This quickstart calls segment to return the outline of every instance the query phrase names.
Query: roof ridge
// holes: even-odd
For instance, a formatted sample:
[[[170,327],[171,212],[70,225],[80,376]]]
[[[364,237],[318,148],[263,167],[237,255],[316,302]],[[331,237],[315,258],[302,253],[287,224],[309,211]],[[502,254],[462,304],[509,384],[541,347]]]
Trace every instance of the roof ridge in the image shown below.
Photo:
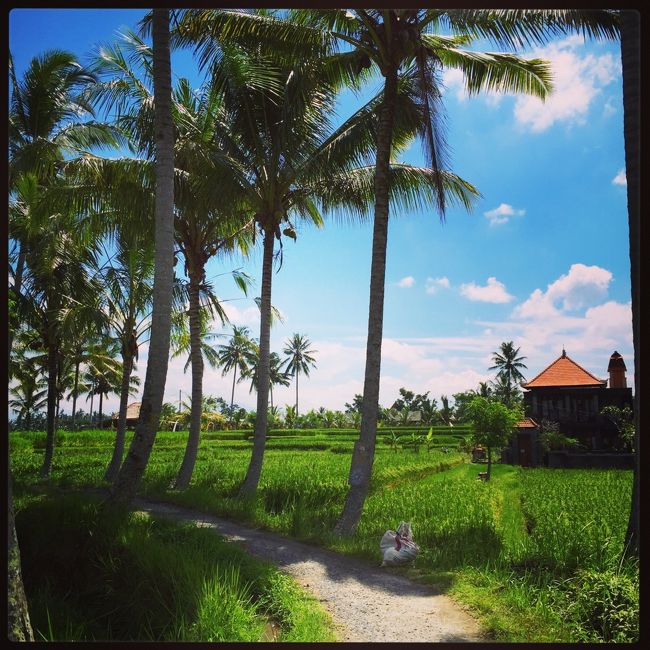
[[[532,379],[525,383],[519,384],[525,388],[534,382],[547,372],[562,359],[566,359],[580,370],[600,384],[606,384],[608,380],[602,380],[587,370],[566,354],[563,349],[563,354],[561,355],[540,372]]]
[[[607,380],[603,380],[597,377],[587,370],[567,355],[566,355],[565,359],[566,358],[583,371],[590,376],[599,382],[605,382],[605,384]]]

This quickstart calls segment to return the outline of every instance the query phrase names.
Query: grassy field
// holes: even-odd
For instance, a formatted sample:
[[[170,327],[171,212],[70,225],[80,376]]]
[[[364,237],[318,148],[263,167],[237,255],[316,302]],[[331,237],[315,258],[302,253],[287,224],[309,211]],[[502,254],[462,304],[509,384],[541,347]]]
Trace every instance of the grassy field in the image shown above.
[[[449,431],[437,431],[433,448],[393,449],[385,436],[379,439],[371,489],[357,535],[351,540],[339,540],[330,534],[345,495],[354,433],[334,430],[300,435],[281,435],[270,438],[257,500],[244,502],[235,496],[248,464],[252,442],[242,434],[216,432],[204,435],[191,487],[180,494],[169,488],[182,459],[186,433],[159,433],[140,492],[274,530],[379,563],[379,540],[387,528],[395,528],[401,520],[411,521],[421,552],[413,566],[403,570],[412,577],[444,586],[457,600],[471,607],[497,641],[632,641],[638,636],[638,566],[620,560],[631,492],[631,472],[622,470],[531,470],[496,464],[491,482],[476,481],[478,467],[452,445]],[[42,458],[42,434],[11,434],[12,466],[18,510],[35,494],[52,487],[77,488],[103,485],[102,476],[111,454],[112,432],[85,432],[77,434],[63,433],[55,453],[52,476],[47,485],[39,484],[38,471]]]

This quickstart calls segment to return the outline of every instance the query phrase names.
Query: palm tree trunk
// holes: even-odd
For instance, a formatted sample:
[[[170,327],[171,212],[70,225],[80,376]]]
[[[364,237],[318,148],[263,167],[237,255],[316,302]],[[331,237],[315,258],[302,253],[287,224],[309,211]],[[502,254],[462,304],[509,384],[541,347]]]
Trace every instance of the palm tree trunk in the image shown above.
[[[299,373],[297,369],[296,370],[296,419],[297,421],[298,413],[298,383]],[[294,423],[294,427],[296,426]]]
[[[72,414],[72,418],[71,427],[74,432],[76,429],[76,405],[78,394],[78,386],[80,366],[80,361],[77,361],[75,365],[75,374],[73,394]]]
[[[100,430],[103,429],[103,398],[104,394],[101,390],[99,397],[99,426]]]
[[[21,247],[21,251],[19,254],[17,259],[13,290],[17,300],[20,294],[22,283],[22,278],[25,262],[25,255]],[[9,328],[8,347],[8,358],[10,358],[12,349],[14,332],[12,328]]]
[[[240,492],[241,496],[249,496],[255,494],[260,479],[264,455],[267,430],[268,414],[268,399],[270,379],[270,332],[271,310],[272,272],[274,241],[275,234],[272,229],[265,229],[260,310],[260,325],[257,405],[253,447],[251,458]]]
[[[8,486],[9,490],[8,535],[8,634],[9,641],[34,641],[34,638],[29,616],[27,600],[22,579],[20,553],[15,526],[12,492],[11,476],[9,476]]]
[[[635,451],[634,474],[630,514],[625,541],[628,554],[638,556],[639,551],[640,521],[639,503],[640,459],[640,359],[640,240],[639,236],[640,224],[640,115],[640,16],[637,10],[621,10],[621,49],[623,81],[624,129],[629,229],[629,240],[631,271],[631,290],[634,360],[634,397]]]
[[[153,72],[156,146],[155,235],[154,283],[149,355],[139,419],[127,456],[113,485],[110,498],[111,502],[130,502],[136,494],[137,488],[146,468],[158,427],[166,380],[170,343],[174,247],[174,175],[173,126],[171,108],[171,72],[169,38],[169,9],[153,9]]]
[[[489,481],[491,476],[492,453],[492,449],[489,445],[487,448],[487,455],[488,459],[487,464],[487,475],[486,480]]]
[[[175,481],[175,489],[183,490],[189,486],[197,456],[200,438],[202,407],[202,383],[204,367],[201,349],[200,326],[200,307],[199,286],[202,268],[195,272],[190,271],[189,290],[189,317],[190,339],[190,351],[192,370],[192,395],[190,425],[187,444],[183,460]]]
[[[237,363],[235,363],[234,367],[234,371],[232,389],[231,395],[230,412],[230,423],[232,426],[233,418],[233,413],[234,395],[236,379],[237,369]]]
[[[126,351],[123,356],[123,369],[120,394],[120,402],[117,429],[112,457],[105,472],[104,481],[113,481],[117,475],[122,459],[124,451],[125,443],[126,419],[128,404],[130,382],[133,366],[133,356],[130,351]]]
[[[369,486],[374,458],[378,409],[383,323],[383,310],[389,206],[390,172],[390,156],[397,89],[397,69],[392,69],[386,74],[383,103],[377,137],[377,156],[375,170],[375,200],[367,346],[361,425],[359,438],[354,447],[348,481],[350,487],[342,513],[334,531],[341,535],[352,535],[357,528]]]
[[[53,453],[55,430],[56,422],[55,415],[57,395],[57,360],[58,358],[56,346],[51,343],[48,346],[48,382],[47,405],[47,422],[45,452],[43,463],[40,472],[41,479],[50,476]]]
[[[92,427],[94,423],[93,414],[93,409],[95,385],[93,380],[91,388],[91,393],[90,414],[90,425],[92,429]]]

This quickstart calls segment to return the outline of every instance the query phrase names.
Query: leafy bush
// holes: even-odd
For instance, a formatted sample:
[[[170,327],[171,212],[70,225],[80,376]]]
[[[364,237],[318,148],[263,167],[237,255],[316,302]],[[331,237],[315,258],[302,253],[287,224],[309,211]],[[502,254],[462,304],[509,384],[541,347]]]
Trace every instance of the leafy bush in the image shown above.
[[[576,621],[576,635],[579,641],[590,642],[634,642],[638,640],[639,630],[639,595],[638,572],[636,575],[614,570],[601,571],[589,570],[579,570],[570,583],[568,613],[570,617]]]

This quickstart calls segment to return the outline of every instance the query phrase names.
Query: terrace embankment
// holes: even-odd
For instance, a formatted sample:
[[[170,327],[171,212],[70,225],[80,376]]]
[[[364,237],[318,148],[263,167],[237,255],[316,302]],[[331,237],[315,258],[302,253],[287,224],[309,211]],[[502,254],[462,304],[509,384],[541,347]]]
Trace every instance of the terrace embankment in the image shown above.
[[[389,569],[375,567],[361,560],[293,540],[268,531],[250,528],[206,514],[178,506],[151,500],[136,499],[132,505],[138,510],[187,522],[193,521],[199,526],[212,528],[227,539],[242,546],[251,554],[273,562],[317,598],[330,613],[337,626],[341,641],[393,642],[462,642],[486,640],[478,623],[455,602],[433,587],[415,583]]]

